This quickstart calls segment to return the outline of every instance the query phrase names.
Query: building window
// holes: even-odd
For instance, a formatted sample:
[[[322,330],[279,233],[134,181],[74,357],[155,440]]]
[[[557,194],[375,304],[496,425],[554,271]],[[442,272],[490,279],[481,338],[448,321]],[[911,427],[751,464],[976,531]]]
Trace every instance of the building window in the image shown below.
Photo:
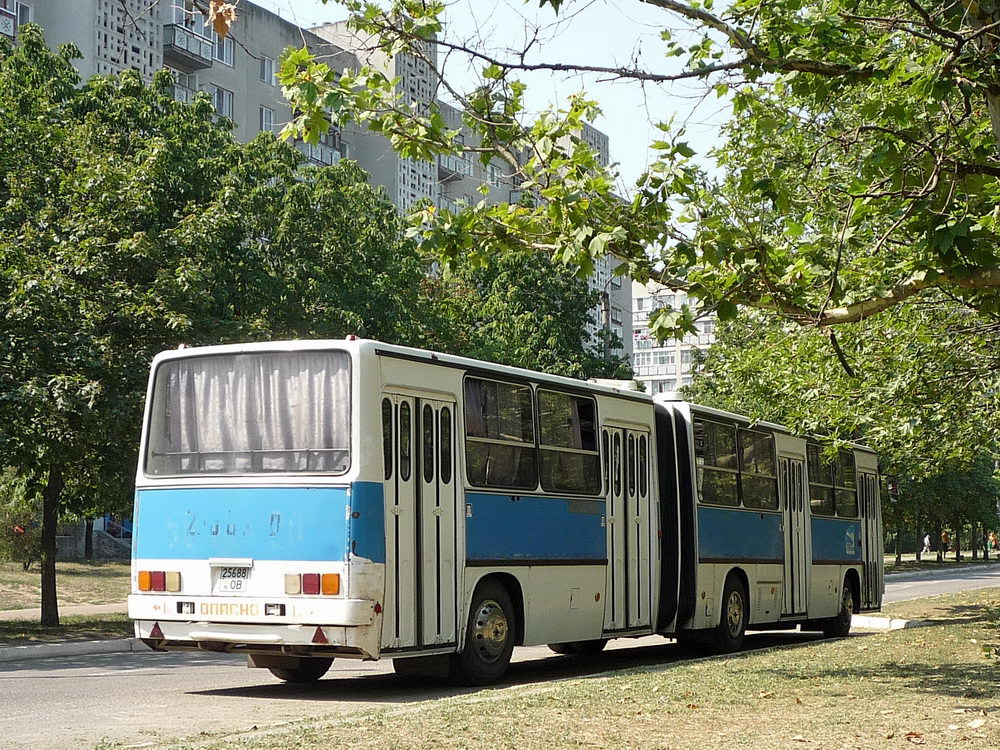
[[[32,7],[26,3],[22,2],[16,2],[14,5],[15,12],[17,17],[17,23],[19,27],[32,21]]]
[[[272,86],[277,85],[277,64],[276,59],[265,57],[260,60],[260,80]]]
[[[273,132],[274,126],[274,111],[267,107],[261,106],[260,108],[259,127],[260,131]]]
[[[233,92],[211,84],[210,88],[212,95],[213,101],[216,111],[219,116],[232,119],[234,110],[233,101]]]
[[[212,28],[210,36],[213,43],[214,51],[214,59],[230,66],[234,65],[235,42],[229,35],[222,39]]]
[[[500,187],[502,183],[502,173],[500,167],[491,163],[486,166],[488,184],[493,187]]]

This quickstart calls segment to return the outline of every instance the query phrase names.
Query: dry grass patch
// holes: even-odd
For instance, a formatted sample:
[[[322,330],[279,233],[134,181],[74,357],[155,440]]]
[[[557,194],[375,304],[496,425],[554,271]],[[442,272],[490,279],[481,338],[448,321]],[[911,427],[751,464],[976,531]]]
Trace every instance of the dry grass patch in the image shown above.
[[[60,605],[87,604],[107,604],[124,602],[129,592],[130,578],[130,564],[126,561],[59,561],[56,566],[57,572],[57,592]],[[25,572],[19,563],[0,562],[0,610],[40,607],[40,573],[37,565]]]
[[[37,621],[25,620],[0,621],[0,647],[50,643],[62,643],[72,641],[93,640],[126,637],[134,635],[132,622],[126,614],[103,614],[99,615],[73,615],[60,617],[61,626],[55,628],[43,627]]]
[[[762,748],[905,748],[922,744],[936,748],[1000,748],[1000,666],[985,654],[982,645],[1000,640],[996,616],[1000,603],[1000,588],[938,598],[928,608],[942,623],[932,627],[803,644],[795,647],[661,665],[539,685],[513,686],[330,720],[317,719],[276,731],[183,742],[179,746],[207,750],[301,750],[409,748],[423,749],[484,747],[526,750],[557,748]]]

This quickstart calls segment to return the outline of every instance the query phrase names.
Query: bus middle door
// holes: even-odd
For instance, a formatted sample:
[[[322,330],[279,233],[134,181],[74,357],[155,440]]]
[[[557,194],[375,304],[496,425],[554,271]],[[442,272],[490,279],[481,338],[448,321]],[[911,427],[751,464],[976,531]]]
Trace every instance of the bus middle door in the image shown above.
[[[456,642],[457,602],[455,453],[454,448],[454,402],[385,392],[383,399],[383,428],[387,431],[385,480],[386,534],[386,586],[382,644],[389,650],[439,646]]]
[[[806,612],[808,604],[808,579],[811,567],[811,556],[808,538],[808,526],[806,512],[805,463],[802,458],[779,456],[779,472],[780,488],[784,506],[783,516],[784,534],[784,555],[782,616],[800,615]]]
[[[651,602],[650,524],[649,437],[647,432],[606,426],[602,434],[602,446],[605,453],[606,497],[607,569],[604,632],[611,632],[649,627]]]

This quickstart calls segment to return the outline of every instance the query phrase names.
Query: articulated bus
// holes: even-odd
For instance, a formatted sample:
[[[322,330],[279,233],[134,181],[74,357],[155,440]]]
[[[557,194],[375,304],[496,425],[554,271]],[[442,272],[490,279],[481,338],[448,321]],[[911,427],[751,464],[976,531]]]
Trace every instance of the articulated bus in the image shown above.
[[[770,424],[660,396],[351,337],[341,341],[298,341],[181,349],[156,356],[150,377],[136,489],[130,612],[138,636],[154,649],[246,653],[249,663],[294,683],[319,679],[335,658],[392,659],[397,673],[441,675],[465,684],[489,684],[503,676],[516,645],[549,644],[556,653],[594,654],[613,638],[658,635],[732,651],[742,648],[746,629],[804,628],[845,636],[854,613],[880,609],[883,590],[881,519],[876,455],[860,444],[831,455],[817,443]]]

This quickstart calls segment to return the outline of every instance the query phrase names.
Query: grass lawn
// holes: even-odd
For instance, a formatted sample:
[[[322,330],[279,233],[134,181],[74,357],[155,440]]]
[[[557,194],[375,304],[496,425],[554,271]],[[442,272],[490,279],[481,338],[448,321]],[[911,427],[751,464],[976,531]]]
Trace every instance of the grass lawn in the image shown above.
[[[53,628],[42,627],[36,620],[22,620],[0,621],[0,647],[50,643],[63,643],[69,641],[91,640],[126,637],[134,635],[132,622],[126,614],[102,614],[98,615],[72,615],[60,617],[61,627]]]
[[[932,618],[939,623],[931,627],[809,643],[795,647],[660,665],[547,683],[484,689],[474,693],[341,717],[318,718],[263,732],[177,741],[170,746],[206,750],[325,750],[329,748],[516,748],[522,750],[557,748],[761,748],[906,748],[916,744],[936,748],[1000,748],[1000,663],[983,648],[1000,642],[1000,588],[896,604],[890,614]]]
[[[899,565],[895,565],[895,554],[888,554],[884,556],[885,573],[892,573],[925,570],[953,569],[970,565],[995,564],[1000,563],[996,554],[992,555],[989,560],[983,560],[981,556],[977,559],[972,559],[971,551],[963,551],[962,560],[955,562],[954,552],[950,552],[944,561],[938,563],[935,552],[924,556],[920,562],[916,561],[914,553],[904,554]]]
[[[107,604],[124,602],[128,594],[130,582],[130,570],[128,561],[58,561],[57,566],[57,592],[60,605],[85,604]],[[40,607],[40,572],[36,563],[29,571],[24,571],[19,563],[0,562],[0,610]]]

